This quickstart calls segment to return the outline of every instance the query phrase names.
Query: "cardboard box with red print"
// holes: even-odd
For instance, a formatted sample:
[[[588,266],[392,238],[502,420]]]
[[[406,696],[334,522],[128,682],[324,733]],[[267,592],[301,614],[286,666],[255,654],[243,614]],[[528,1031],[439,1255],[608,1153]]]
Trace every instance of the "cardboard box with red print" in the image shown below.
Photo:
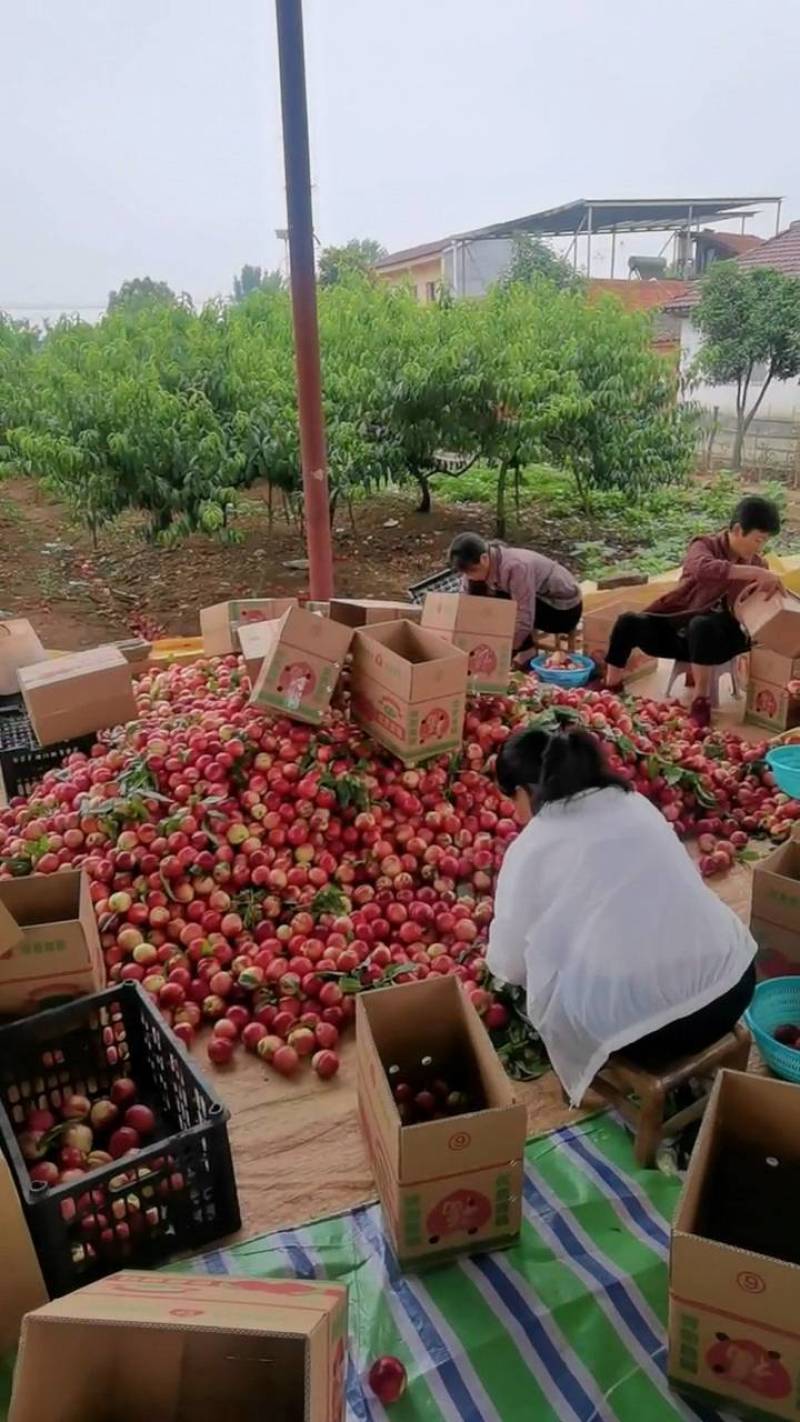
[[[508,691],[517,608],[513,600],[455,594],[429,593],[426,597],[422,613],[421,627],[434,632],[465,652],[468,657],[468,688],[478,692],[501,693]]]
[[[295,719],[313,724],[319,724],[328,708],[353,636],[352,629],[298,607],[292,607],[277,621],[267,624],[269,641],[251,695],[251,702],[262,708],[281,712]]]
[[[105,965],[86,873],[80,870],[51,874],[33,875],[0,881],[0,1016],[23,1016],[102,989],[106,980]]]
[[[467,685],[467,654],[438,636],[403,619],[355,630],[351,674],[351,714],[372,736],[409,765],[457,748],[462,741]]]
[[[8,1422],[138,1422],[190,1418],[195,1422],[219,1422],[220,1417],[256,1422],[343,1422],[347,1342],[347,1292],[344,1286],[329,1281],[271,1280],[213,1275],[122,1271],[36,1309],[24,1318]]]
[[[224,655],[240,651],[236,634],[240,626],[278,619],[292,607],[297,606],[297,598],[252,598],[227,601],[202,609],[200,613],[200,623],[204,652],[208,655]]]
[[[746,708],[746,721],[779,733],[800,726],[800,656],[790,656],[759,646],[751,651]]]
[[[787,976],[800,973],[800,842],[795,831],[787,842],[778,846],[753,866],[750,930],[759,947],[757,964],[760,977]]]
[[[753,1074],[724,1071],[719,1073],[691,1159],[684,1190],[672,1228],[669,1285],[669,1375],[672,1385],[708,1408],[762,1418],[797,1419],[800,1376],[800,1248],[796,1221],[800,1159],[800,1091],[793,1084]]]
[[[515,1239],[520,1227],[526,1110],[515,1102],[511,1086],[478,1016],[454,977],[433,975],[424,981],[360,995],[357,1000],[357,1062],[359,1111],[370,1154],[386,1225],[399,1261],[408,1266],[435,1263],[456,1253],[499,1248]],[[438,1077],[459,1085],[469,1106],[460,1113],[411,1125],[403,1125],[389,1078],[413,1082],[428,1061]]]

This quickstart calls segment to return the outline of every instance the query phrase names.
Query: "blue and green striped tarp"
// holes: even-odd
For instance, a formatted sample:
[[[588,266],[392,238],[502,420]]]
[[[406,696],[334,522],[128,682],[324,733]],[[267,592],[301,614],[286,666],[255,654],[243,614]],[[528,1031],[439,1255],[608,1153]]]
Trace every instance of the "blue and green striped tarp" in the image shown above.
[[[468,1258],[419,1274],[401,1273],[383,1231],[379,1206],[370,1206],[300,1228],[274,1233],[176,1267],[265,1277],[290,1275],[344,1280],[350,1289],[350,1352],[347,1388],[347,1422],[574,1422],[667,1422],[672,1419],[716,1421],[718,1413],[692,1406],[672,1393],[666,1381],[667,1254],[670,1222],[679,1192],[679,1182],[634,1166],[630,1137],[606,1114],[529,1142],[526,1154],[524,1219],[520,1243],[504,1252]],[[403,1359],[410,1382],[404,1398],[385,1410],[365,1382],[371,1361],[387,1352]]]

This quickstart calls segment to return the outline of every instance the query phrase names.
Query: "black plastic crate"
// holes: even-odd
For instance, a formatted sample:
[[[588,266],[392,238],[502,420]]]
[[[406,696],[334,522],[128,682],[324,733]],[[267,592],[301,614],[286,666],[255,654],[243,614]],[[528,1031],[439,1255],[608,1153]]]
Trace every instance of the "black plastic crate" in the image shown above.
[[[462,589],[461,575],[449,569],[444,569],[410,586],[408,590],[412,601],[420,604],[424,603],[425,596],[429,593],[459,593]]]
[[[229,1112],[208,1087],[152,1003],[135,983],[126,983],[0,1029],[0,1137],[14,1176],[49,1293],[54,1298],[121,1268],[154,1267],[176,1252],[193,1251],[240,1228],[240,1216],[227,1127]],[[81,1093],[93,1101],[107,1096],[115,1078],[130,1076],[138,1085],[137,1101],[151,1106],[157,1123],[153,1138],[134,1155],[96,1168],[77,1181],[52,1186],[32,1181],[16,1138],[32,1108],[57,1111],[65,1096]]]
[[[44,747],[39,746],[29,718],[20,698],[8,697],[0,701],[0,790],[4,789],[7,799],[28,794],[47,771],[61,766],[70,754],[76,751],[89,751],[97,736],[90,734]]]

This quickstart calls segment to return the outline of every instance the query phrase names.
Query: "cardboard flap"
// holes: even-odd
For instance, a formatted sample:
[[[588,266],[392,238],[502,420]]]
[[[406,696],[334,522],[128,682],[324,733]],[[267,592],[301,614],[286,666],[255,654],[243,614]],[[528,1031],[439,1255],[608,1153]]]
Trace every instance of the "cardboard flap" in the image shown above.
[[[23,936],[22,930],[12,915],[0,899],[0,954],[11,952],[21,944]]]
[[[789,657],[800,655],[800,599],[791,593],[770,596],[761,591],[756,584],[745,589],[735,603],[736,614],[747,630],[753,640],[761,646]]]

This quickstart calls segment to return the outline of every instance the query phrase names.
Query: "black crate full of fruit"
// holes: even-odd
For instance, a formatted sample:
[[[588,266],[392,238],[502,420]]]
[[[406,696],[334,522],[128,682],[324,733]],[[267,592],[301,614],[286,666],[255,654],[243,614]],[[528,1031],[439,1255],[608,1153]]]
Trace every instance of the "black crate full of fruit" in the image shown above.
[[[49,1292],[55,1297],[123,1267],[153,1267],[177,1251],[194,1250],[239,1228],[240,1218],[227,1129],[228,1111],[206,1085],[144,992],[136,984],[127,983],[0,1029],[0,1136],[16,1181]]]

